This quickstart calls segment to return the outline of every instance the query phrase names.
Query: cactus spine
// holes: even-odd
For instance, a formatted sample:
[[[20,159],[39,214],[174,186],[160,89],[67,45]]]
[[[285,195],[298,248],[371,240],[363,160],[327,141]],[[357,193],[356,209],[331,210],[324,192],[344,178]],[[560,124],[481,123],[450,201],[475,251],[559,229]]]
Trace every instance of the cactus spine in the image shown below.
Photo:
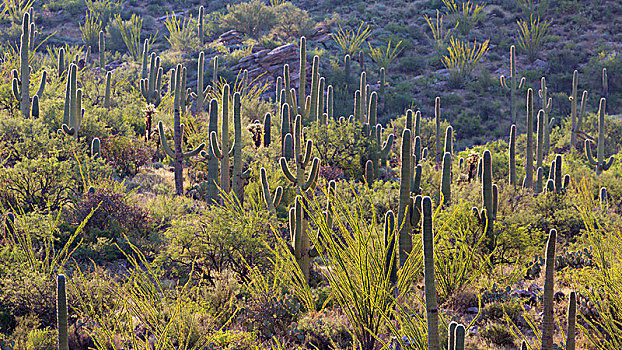
[[[422,213],[423,219],[422,223],[424,264],[425,292],[426,308],[428,332],[427,334],[428,344],[428,349],[433,350],[440,350],[439,326],[437,298],[435,283],[434,258],[434,240],[432,216],[432,200],[427,196],[422,199]]]
[[[541,77],[541,87],[538,93],[541,100],[541,109],[543,112],[543,125],[544,137],[543,141],[544,145],[543,153],[547,155],[549,154],[550,144],[550,134],[554,120],[555,119],[550,117],[550,113],[552,108],[552,98],[548,97],[548,88],[546,85],[546,81],[545,77]]]
[[[266,171],[265,168],[260,168],[260,177],[262,186],[262,190],[264,199],[266,206],[271,213],[276,213],[276,208],[280,204],[283,194],[283,190],[282,186],[278,186],[275,191],[274,196],[271,196],[269,187],[266,175]]]
[[[526,175],[523,184],[523,188],[533,188],[533,122],[533,90],[530,88],[527,93],[527,119],[526,123],[527,127],[527,133],[526,156],[525,171]]]
[[[566,344],[566,350],[575,350],[576,345],[575,343],[576,321],[576,292],[571,290],[569,297],[569,302],[567,314],[568,323],[567,327]]]
[[[605,161],[605,155],[604,157],[605,150],[604,146],[605,140],[605,119],[606,99],[602,97],[599,104],[598,116],[599,114],[598,132],[599,134],[597,144],[597,159],[594,159],[592,154],[591,147],[591,141],[588,139],[585,140],[585,153],[589,163],[595,166],[597,175],[610,168],[614,161],[614,157],[610,157],[609,160]]]
[[[314,187],[316,182],[319,171],[320,159],[315,157],[311,163],[311,156],[313,143],[310,139],[306,141],[305,150],[302,149],[302,117],[298,114],[295,120],[293,133],[294,153],[294,157],[296,168],[295,176],[291,171],[285,157],[280,157],[280,166],[286,178],[291,182],[297,186],[297,193],[301,194]],[[305,175],[305,171],[308,167],[311,164],[311,169],[307,178]]]
[[[516,101],[518,97],[518,92],[524,84],[526,78],[522,77],[519,81],[518,78],[516,68],[515,50],[515,46],[513,44],[510,48],[510,59],[509,57],[510,65],[511,82],[509,85],[505,76],[500,76],[500,80],[501,86],[510,91],[510,99],[511,121],[513,124],[517,119],[517,114]]]
[[[160,65],[160,57],[153,53],[151,53],[149,63],[149,68],[147,71],[147,41],[145,44],[143,51],[143,77],[140,81],[140,88],[142,96],[143,96],[148,104],[152,104],[156,106],[160,104],[161,100],[160,91],[161,93],[162,83],[163,69]],[[175,90],[172,86],[170,90]]]
[[[451,200],[451,176],[452,158],[451,153],[445,152],[443,159],[442,166],[441,191],[443,198],[443,205],[448,206]]]
[[[509,146],[509,151],[508,149],[509,157],[509,184],[515,186],[517,185],[516,164],[516,125],[513,124],[510,129]]]
[[[79,131],[84,114],[84,110],[82,107],[82,90],[77,88],[77,66],[72,63],[69,67],[69,75],[67,81],[65,100],[65,107],[62,128],[63,132],[68,135],[75,136],[77,140],[79,137]]]
[[[31,11],[26,11],[23,16],[22,28],[22,32],[20,40],[20,69],[19,76],[17,70],[12,70],[12,89],[14,98],[19,101],[21,114],[27,118],[31,116],[30,79],[31,68],[29,65],[30,50],[34,50],[34,39],[36,34],[33,16],[34,12],[31,7]],[[34,94],[40,98],[44,92],[47,73],[44,69],[42,74],[40,84],[36,94]]]
[[[58,338],[58,350],[69,350],[68,341],[68,310],[67,306],[66,285],[66,280],[65,275],[59,274],[57,277],[57,291],[56,295],[57,307],[57,316]]]
[[[545,276],[543,302],[544,308],[543,307],[542,325],[542,335],[541,350],[548,350],[553,349],[554,314],[554,288],[555,256],[556,230],[551,228],[546,248],[545,269]]]

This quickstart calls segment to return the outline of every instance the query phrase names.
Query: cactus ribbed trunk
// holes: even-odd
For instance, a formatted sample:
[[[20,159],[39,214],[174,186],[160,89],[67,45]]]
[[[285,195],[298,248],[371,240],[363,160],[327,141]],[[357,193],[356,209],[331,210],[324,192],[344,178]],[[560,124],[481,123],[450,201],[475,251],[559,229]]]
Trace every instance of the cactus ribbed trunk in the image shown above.
[[[513,186],[517,186],[516,163],[516,125],[512,125],[510,130],[509,147],[509,184]]]
[[[422,228],[424,262],[425,296],[427,321],[428,333],[427,331],[428,350],[440,350],[439,324],[437,299],[435,283],[434,258],[434,240],[432,216],[432,200],[427,196],[422,199],[422,211],[423,215]]]
[[[537,121],[536,144],[536,169],[543,167],[544,147],[544,138],[545,130],[547,127],[544,120],[544,110],[539,110],[537,117]]]
[[[442,168],[441,188],[441,192],[443,196],[443,206],[449,206],[451,199],[451,176],[452,158],[451,153],[445,152],[443,159]]]
[[[68,310],[67,306],[66,285],[66,280],[65,276],[61,274],[57,276],[57,316],[58,338],[58,350],[69,350],[68,341]]]
[[[525,178],[523,184],[523,188],[533,189],[533,157],[534,159],[533,150],[533,90],[530,88],[527,93],[527,112],[526,118],[527,136],[526,149]]]
[[[571,291],[569,297],[569,302],[567,314],[568,323],[567,327],[566,344],[566,350],[575,350],[576,344],[575,340],[576,324],[576,291]]]
[[[408,207],[410,203],[410,193],[412,177],[412,158],[411,135],[410,129],[404,129],[402,134],[401,157],[401,171],[399,196],[398,219],[398,225],[401,229],[399,233],[399,266],[403,267],[412,249],[412,237],[411,233],[412,229],[409,217],[411,213],[409,213]]]
[[[209,202],[216,201],[218,196],[217,181],[219,174],[219,161],[212,149],[211,140],[210,142],[210,146],[207,151],[208,153],[208,163],[207,196]],[[209,114],[209,125],[208,130],[210,134],[218,132],[218,102],[215,98],[210,101]]]
[[[542,333],[541,350],[549,350],[553,349],[554,315],[554,288],[555,258],[556,230],[551,229],[549,235],[546,248],[545,271],[544,291],[543,300]]]
[[[436,152],[435,159],[436,157],[436,162],[437,164],[441,162],[442,158],[442,146],[440,136],[440,119],[441,115],[440,104],[440,97],[436,97],[435,102],[435,136]]]

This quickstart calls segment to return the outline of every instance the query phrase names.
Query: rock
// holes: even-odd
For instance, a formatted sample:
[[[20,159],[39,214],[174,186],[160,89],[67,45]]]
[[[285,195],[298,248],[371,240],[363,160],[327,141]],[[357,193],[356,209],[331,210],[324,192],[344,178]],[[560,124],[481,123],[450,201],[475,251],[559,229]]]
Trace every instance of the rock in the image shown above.
[[[470,307],[465,310],[469,313],[477,314],[479,312],[479,308],[477,307]]]

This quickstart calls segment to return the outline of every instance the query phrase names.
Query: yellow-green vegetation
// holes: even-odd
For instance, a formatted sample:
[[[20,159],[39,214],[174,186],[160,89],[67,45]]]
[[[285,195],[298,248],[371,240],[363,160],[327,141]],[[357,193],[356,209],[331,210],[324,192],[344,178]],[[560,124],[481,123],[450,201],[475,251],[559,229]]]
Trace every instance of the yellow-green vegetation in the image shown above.
[[[612,0],[593,2],[560,1],[554,8],[546,1],[284,1],[49,0],[42,2],[5,0],[1,4],[0,135],[0,349],[452,349],[610,350],[622,348],[622,184],[622,86],[618,78],[622,72],[622,5]]]

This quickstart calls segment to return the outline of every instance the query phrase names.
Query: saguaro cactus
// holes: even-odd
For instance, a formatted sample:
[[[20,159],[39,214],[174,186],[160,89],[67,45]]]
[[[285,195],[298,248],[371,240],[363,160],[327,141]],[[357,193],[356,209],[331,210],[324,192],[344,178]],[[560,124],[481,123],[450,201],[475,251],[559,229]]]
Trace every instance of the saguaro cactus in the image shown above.
[[[20,40],[20,72],[14,69],[12,73],[13,78],[12,83],[12,89],[14,97],[20,104],[20,110],[23,116],[27,118],[31,116],[30,79],[31,68],[29,65],[30,50],[34,48],[34,36],[35,38],[34,21],[31,23],[33,11],[26,11],[23,16],[22,27],[22,32]],[[36,95],[40,98],[44,92],[47,73],[44,69],[42,73],[41,80]]]
[[[448,206],[451,200],[451,176],[452,158],[451,153],[445,152],[443,159],[442,166],[441,188],[441,192],[443,196],[443,205]]]
[[[486,150],[483,154],[482,161],[482,173],[481,177],[482,185],[482,200],[484,209],[480,212],[477,208],[473,208],[474,213],[476,214],[482,224],[485,225],[486,231],[487,248],[491,251],[494,249],[494,221],[496,218],[498,206],[498,192],[497,185],[492,183],[492,160],[490,151]]]
[[[545,270],[544,293],[543,298],[542,335],[541,350],[548,350],[553,349],[554,313],[554,290],[555,256],[556,234],[557,233],[555,229],[550,229],[549,236],[546,247]]]
[[[243,145],[242,137],[241,114],[241,97],[239,92],[236,92],[233,97],[233,107],[234,129],[234,143],[232,148],[233,164],[233,176],[232,185],[234,192],[240,203],[243,203],[244,197],[244,182],[250,177],[251,173],[250,169],[243,171],[242,167],[243,165],[242,149]]]
[[[571,103],[571,141],[570,139],[571,150],[573,150],[576,145],[577,135],[580,131],[584,112],[587,95],[587,91],[583,91],[581,100],[580,111],[577,115],[577,106],[578,72],[576,69],[573,73],[572,89],[571,96],[568,97]]]
[[[384,233],[385,255],[385,275],[389,276],[390,285],[394,286],[397,281],[397,266],[395,258],[396,257],[395,250],[396,244],[395,221],[395,217],[394,212],[390,210],[385,214],[384,225]]]
[[[311,163],[311,154],[313,145],[312,140],[307,140],[306,143],[304,153],[302,147],[302,117],[298,114],[295,120],[293,133],[294,149],[294,156],[296,168],[296,172],[295,175],[292,173],[285,157],[280,157],[280,166],[286,178],[291,182],[297,186],[297,193],[301,194],[314,187],[316,182],[319,171],[320,159],[315,157]],[[308,177],[304,174],[309,165],[311,164],[311,169]]]
[[[435,132],[436,156],[435,154],[437,164],[441,162],[442,158],[442,146],[440,136],[440,119],[441,115],[440,104],[440,97],[436,97],[435,102]]]
[[[428,349],[433,350],[440,350],[439,327],[437,297],[435,283],[434,258],[434,240],[432,216],[432,201],[428,196],[422,198],[422,215],[423,219],[422,223],[424,264],[425,294],[427,321],[428,331],[427,335],[428,343]]]
[[[566,350],[575,350],[576,344],[575,340],[576,324],[576,292],[571,290],[569,297],[569,302],[567,314],[568,324],[567,323],[566,346]]]
[[[63,118],[62,131],[68,135],[75,136],[77,140],[79,137],[79,131],[84,114],[84,110],[82,107],[82,90],[77,88],[77,66],[72,63],[69,67],[69,75],[67,79],[65,98],[65,106]]]
[[[101,143],[99,138],[96,137],[92,139],[91,146],[91,157],[93,158],[97,158],[100,156],[100,152],[101,146],[100,148]]]
[[[204,69],[205,60],[203,50],[199,54],[198,62],[197,79],[197,92],[192,96],[196,98],[197,113],[202,114],[203,112],[204,106],[207,102],[208,94],[211,88],[211,85],[205,86],[204,82],[204,78],[205,74]]]
[[[217,182],[219,171],[219,160],[215,155],[210,144],[206,151],[201,151],[201,156],[208,160],[207,189],[207,198],[209,202],[216,201],[218,195]],[[210,134],[210,139],[212,133],[218,133],[218,102],[215,98],[210,101],[209,112],[209,122],[208,131]]]
[[[59,78],[62,76],[65,70],[65,51],[63,47],[60,47],[58,51],[57,65],[58,77]]]
[[[605,136],[605,117],[606,99],[602,97],[599,104],[598,116],[599,114],[599,121],[598,126],[599,130],[597,148],[597,159],[594,159],[592,154],[591,147],[591,141],[588,139],[585,140],[585,153],[587,158],[590,163],[596,167],[596,173],[599,174],[603,171],[609,170],[614,161],[614,157],[610,157],[606,162],[604,156],[605,148],[604,150]]]
[[[455,338],[455,343],[454,350],[464,350],[465,348],[465,340],[466,330],[464,326],[465,325],[460,324],[456,326],[454,338]]]
[[[515,50],[515,46],[513,44],[510,48],[510,55],[509,59],[510,65],[511,82],[508,85],[507,78],[503,75],[500,76],[500,82],[502,87],[510,91],[510,99],[511,121],[513,124],[516,120],[517,114],[516,102],[518,97],[518,92],[524,84],[526,78],[522,77],[518,79],[516,68]]]
[[[308,283],[309,279],[310,265],[310,260],[311,256],[309,255],[310,247],[310,243],[308,235],[308,222],[305,218],[306,214],[303,210],[302,205],[303,200],[302,196],[296,196],[295,205],[289,210],[289,229],[293,251],[296,260],[303,273],[306,282]]]
[[[410,217],[412,213],[409,213],[409,205],[411,201],[410,193],[412,177],[412,160],[411,133],[410,129],[404,129],[402,133],[400,183],[399,195],[398,218],[398,227],[402,227],[399,233],[399,259],[400,267],[404,265],[408,256],[412,249],[412,239],[411,232],[412,230]]]
[[[220,146],[217,140],[217,133],[214,131],[210,132],[210,149],[212,154],[218,159],[220,159],[220,187],[223,192],[229,193],[231,188],[230,180],[229,159],[233,152],[233,148],[230,146],[229,137],[229,84],[223,86],[221,106],[222,115],[221,120],[221,131],[220,135],[221,139]]]
[[[554,160],[551,165],[549,176],[546,187],[547,192],[554,192],[558,194],[563,192],[568,186],[570,181],[570,177],[568,173],[562,177],[562,156],[558,154]]]
[[[545,155],[548,155],[550,146],[550,134],[554,120],[555,119],[550,117],[550,113],[552,108],[552,98],[548,97],[548,88],[546,85],[546,81],[545,77],[541,77],[541,87],[538,93],[541,100],[541,109],[543,112],[544,137],[543,144],[544,142],[544,147],[543,151]]]
[[[300,38],[299,53],[299,85],[298,94],[299,92],[298,100],[301,105],[298,109],[298,114],[304,115],[303,111],[306,98],[306,39],[304,36]]]
[[[281,110],[281,155],[288,160],[293,158],[293,149],[292,128],[291,121],[290,108],[288,103],[284,103]]]
[[[66,280],[65,275],[59,274],[57,277],[57,291],[56,295],[57,307],[57,317],[58,339],[58,350],[69,350],[68,341],[68,310],[67,306],[66,285]]]
[[[350,80],[351,63],[351,59],[350,55],[346,54],[344,57],[344,78],[346,85],[348,85]]]
[[[283,186],[278,186],[275,191],[274,196],[271,196],[269,186],[267,181],[266,172],[265,168],[260,168],[260,177],[262,186],[262,190],[264,199],[266,206],[271,213],[276,213],[276,208],[280,203],[282,198],[283,192]]]
[[[605,187],[601,187],[601,188],[599,192],[599,199],[600,205],[602,210],[606,212],[608,211],[608,197],[607,190]]]
[[[263,124],[263,146],[265,147],[269,147],[271,143],[271,115],[268,111],[264,117]]]
[[[204,28],[204,7],[202,4],[199,8],[199,10],[197,20],[197,25],[199,41],[201,46],[205,45]]]
[[[508,156],[509,154],[509,184],[515,186],[517,185],[516,164],[516,125],[512,124],[510,131]]]
[[[107,72],[106,75],[106,84],[105,88],[104,105],[105,108],[110,109],[111,85],[111,78],[112,72]]]
[[[444,145],[444,153],[448,153],[453,154],[453,128],[450,124],[446,129]]]
[[[105,54],[105,39],[104,32],[100,30],[99,35],[99,63],[100,73],[103,74],[106,72],[105,61],[106,63]]]
[[[526,149],[525,178],[523,184],[523,188],[527,188],[532,189],[533,187],[533,125],[533,90],[530,88],[527,93],[527,111],[526,115],[527,119],[526,123],[527,125],[527,138]]]
[[[157,107],[161,103],[161,98],[160,94],[162,86],[163,69],[160,65],[160,57],[153,53],[150,54],[149,68],[147,71],[147,54],[146,50],[147,48],[145,45],[143,53],[143,73],[145,76],[140,81],[140,88],[142,96],[147,100],[147,104],[152,104]],[[174,91],[174,88],[170,89]]]
[[[538,111],[537,120],[536,143],[536,169],[541,168],[542,166],[545,145],[544,144],[544,136],[546,132],[545,129],[548,127],[545,122],[544,115],[545,114],[543,110]]]
[[[174,111],[177,113],[185,114],[187,109],[185,108],[190,104],[191,96],[191,88],[186,88],[187,74],[187,69],[182,64],[178,64],[175,69],[171,70],[170,88],[174,93]]]

